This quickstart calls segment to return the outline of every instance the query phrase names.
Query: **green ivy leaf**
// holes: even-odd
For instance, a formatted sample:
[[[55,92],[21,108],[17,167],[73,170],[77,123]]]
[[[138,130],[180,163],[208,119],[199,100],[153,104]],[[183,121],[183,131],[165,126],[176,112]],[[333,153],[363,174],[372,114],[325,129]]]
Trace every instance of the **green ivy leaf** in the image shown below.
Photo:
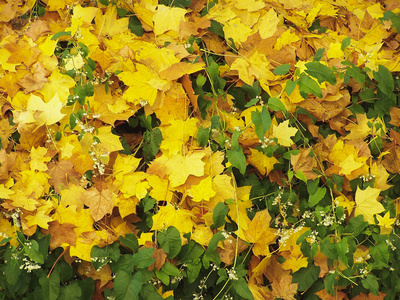
[[[187,267],[188,283],[190,284],[197,280],[198,277],[202,267],[200,260],[195,261],[190,263],[187,263]]]
[[[77,281],[75,281],[70,284],[66,286],[62,287],[61,287],[59,296],[58,296],[57,300],[80,300],[82,295],[82,292],[80,286],[79,286]]]
[[[160,244],[162,249],[168,254],[166,257],[170,259],[173,258],[180,252],[182,243],[179,231],[173,226],[170,226],[165,232],[161,230],[158,234],[158,240]]]
[[[309,198],[308,203],[310,207],[312,207],[319,203],[324,197],[326,193],[327,189],[324,187],[320,187],[316,189],[315,193],[309,195]]]
[[[351,37],[346,37],[346,38],[342,40],[341,46],[341,50],[343,51],[350,45],[351,41]]]
[[[162,134],[159,128],[155,128],[152,130],[148,130],[144,132],[143,137],[143,151],[145,156],[148,161],[153,160],[155,156],[158,152],[162,141]]]
[[[54,270],[48,278],[46,274],[42,275],[43,276],[39,278],[39,283],[43,291],[46,300],[55,300],[57,299],[60,292],[60,277],[58,272]]]
[[[294,283],[298,283],[298,291],[301,292],[307,290],[314,282],[318,280],[319,277],[320,267],[316,266],[313,264],[309,264],[306,268],[302,268],[297,271],[293,274],[293,278],[292,282]]]
[[[281,65],[277,67],[273,70],[273,73],[276,75],[284,75],[288,73],[290,69],[291,65],[289,64],[284,64],[282,65]]]
[[[325,65],[324,65],[318,61],[314,61],[305,64],[307,70],[304,71],[311,76],[312,76],[317,79],[320,84],[326,81],[333,85],[336,84],[337,80],[336,81],[336,76],[332,69]]]
[[[338,274],[336,270],[334,273],[328,273],[328,274],[325,278],[324,285],[327,292],[332,295],[334,294],[334,289],[336,278]]]
[[[385,95],[389,95],[393,92],[394,86],[394,81],[393,77],[391,73],[385,66],[381,65],[379,65],[378,70],[378,72],[373,71],[374,79],[378,81],[378,87]]]
[[[221,260],[220,256],[217,250],[217,248],[219,241],[221,241],[225,240],[225,238],[221,231],[220,231],[213,235],[213,236],[210,241],[206,251],[203,258],[207,264],[211,261],[218,265],[220,264]]]
[[[178,277],[182,274],[181,273],[178,268],[177,268],[172,264],[169,262],[165,262],[162,268],[163,272],[164,272],[168,275],[176,277]]]
[[[148,267],[155,262],[155,258],[152,258],[152,256],[155,250],[154,248],[141,248],[136,254],[132,255],[132,262],[136,267],[141,268],[146,268]]]
[[[232,166],[238,168],[240,172],[240,173],[244,175],[246,170],[246,160],[241,147],[237,148],[239,149],[229,150],[226,151],[228,159]]]
[[[157,270],[156,268],[155,272],[156,276],[164,285],[168,286],[170,282],[170,278],[169,277],[166,273],[161,270]]]
[[[322,59],[324,51],[325,51],[325,48],[321,48],[317,50],[313,58],[313,61],[320,61]],[[319,21],[318,19],[317,21]],[[326,28],[325,26],[324,28]],[[318,23],[319,25],[319,22]]]
[[[251,115],[252,122],[254,123],[255,127],[255,131],[259,139],[262,141],[264,140],[264,134],[267,132],[271,125],[271,117],[267,107],[263,106],[261,112],[257,109],[258,110],[252,112]]]
[[[123,245],[127,247],[134,253],[136,253],[137,252],[139,247],[138,240],[134,234],[126,234],[124,237],[122,236],[121,235],[119,239],[122,244]]]
[[[309,94],[311,93],[317,97],[322,98],[322,92],[320,87],[316,81],[310,77],[306,75],[302,75],[299,79],[297,83],[299,87],[299,89],[301,96],[305,99],[307,99]]]
[[[52,36],[51,40],[55,40],[63,36],[71,36],[71,31],[63,31],[56,33]]]
[[[368,274],[366,278],[362,279],[361,282],[364,288],[368,289],[374,295],[379,295],[379,284],[375,275],[371,274]]]
[[[124,270],[120,270],[117,274],[114,280],[114,288],[116,297],[115,300],[134,300],[139,299],[139,293],[142,287],[142,279],[141,272],[136,272],[133,276]]]
[[[274,111],[281,111],[285,113],[286,115],[287,111],[285,106],[280,99],[275,97],[272,97],[268,99],[268,107]],[[295,88],[295,83],[294,86]]]
[[[225,219],[229,210],[229,207],[222,202],[218,202],[213,211],[213,226],[214,228],[218,228],[224,225],[225,225],[226,221]]]
[[[349,233],[357,237],[360,233],[361,234],[368,225],[368,223],[363,221],[363,215],[358,215],[358,216],[351,218],[346,226],[344,230],[344,233]]]
[[[346,68],[346,72],[345,74],[353,78],[358,82],[362,84],[364,84],[366,79],[366,77],[362,70],[359,68],[354,64],[348,61],[344,61],[343,64],[349,66]]]
[[[39,264],[43,264],[44,263],[44,259],[43,255],[39,250],[39,245],[36,240],[30,240],[25,243],[24,248],[25,253],[26,253],[31,260]],[[28,246],[26,243],[30,243]]]
[[[285,91],[289,97],[291,95],[295,88],[297,83],[297,79],[293,81],[291,80],[287,80],[286,83],[285,87]]]
[[[137,17],[132,15],[132,16],[129,17],[129,20],[128,27],[131,32],[137,36],[143,36],[144,32],[144,30],[140,21]]]
[[[243,278],[239,278],[238,280],[234,280],[232,281],[232,285],[235,290],[243,299],[247,299],[249,300],[254,299],[252,292],[251,292],[245,279]]]

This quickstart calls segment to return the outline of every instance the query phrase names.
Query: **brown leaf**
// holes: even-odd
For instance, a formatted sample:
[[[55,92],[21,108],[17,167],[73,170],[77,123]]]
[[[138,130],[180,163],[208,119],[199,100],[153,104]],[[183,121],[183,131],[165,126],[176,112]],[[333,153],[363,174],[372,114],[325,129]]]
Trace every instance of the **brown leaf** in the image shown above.
[[[379,292],[379,295],[377,296],[370,293],[368,295],[361,293],[350,300],[383,300],[385,298],[386,294]]]
[[[338,291],[333,295],[331,295],[324,289],[316,293],[315,294],[323,300],[347,300],[348,298],[345,293],[341,292],[342,291]]]
[[[329,272],[328,262],[328,258],[320,252],[318,252],[316,256],[314,258],[314,265],[319,266],[320,268],[320,270],[319,277],[322,278]]]
[[[70,182],[75,183],[79,182],[80,175],[74,168],[74,164],[70,161],[63,160],[55,163],[51,161],[48,165],[48,169],[46,173],[50,176],[49,182],[54,188],[56,193],[60,193],[61,190],[69,188]]]
[[[391,121],[388,123],[391,124],[398,127],[400,126],[400,108],[394,107],[394,106],[390,108],[390,113]]]
[[[299,154],[291,156],[291,162],[293,166],[293,168],[295,172],[302,171],[307,179],[308,180],[309,179],[313,180],[317,178],[318,178],[318,176],[313,170],[314,167],[316,167],[316,162],[314,158],[314,157],[309,156],[310,153],[312,148],[307,148],[309,149],[301,149]]]
[[[225,263],[226,267],[227,266],[232,264],[236,254],[238,255],[239,254],[243,251],[249,247],[240,239],[239,238],[239,243],[237,248],[236,250],[236,246],[237,240],[230,236],[229,238],[223,241],[222,246],[220,249],[218,246],[217,251],[219,252],[221,259],[221,261]]]
[[[103,218],[107,214],[111,214],[113,207],[113,203],[111,191],[107,189],[100,191],[97,188],[93,187],[89,189],[82,195],[84,204],[90,208],[91,215],[96,222]]]
[[[270,282],[272,282],[278,280],[281,276],[286,274],[290,274],[290,271],[288,270],[284,270],[280,263],[277,260],[277,256],[275,255],[273,255],[270,259],[268,267],[265,270],[264,274]]]
[[[297,299],[293,296],[297,293],[298,283],[292,283],[292,277],[289,273],[284,274],[284,275],[272,282],[271,286],[272,288],[272,295],[278,298],[281,298],[285,300],[293,300]]]
[[[152,256],[152,258],[155,258],[155,262],[151,265],[148,268],[149,271],[153,271],[155,267],[155,269],[160,270],[161,268],[165,263],[167,257],[167,253],[163,250],[159,248],[155,250]]]
[[[74,230],[77,227],[73,224],[67,223],[60,224],[57,220],[50,223],[49,222],[49,226],[48,230],[42,230],[46,235],[51,234],[50,247],[51,250],[61,246],[64,243],[74,246],[76,245],[76,240],[77,236]]]
[[[50,34],[51,32],[48,23],[43,21],[44,20],[37,20],[33,22],[32,22],[29,27],[27,31],[26,30],[25,35],[29,37],[34,41],[36,41],[38,37],[42,36],[43,35]]]

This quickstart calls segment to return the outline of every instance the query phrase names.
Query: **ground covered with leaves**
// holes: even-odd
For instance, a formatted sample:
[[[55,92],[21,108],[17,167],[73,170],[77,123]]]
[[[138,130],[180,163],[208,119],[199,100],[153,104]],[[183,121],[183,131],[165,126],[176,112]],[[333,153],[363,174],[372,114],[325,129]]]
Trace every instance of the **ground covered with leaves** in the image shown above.
[[[118,0],[0,0],[0,299],[285,299],[398,299],[400,295],[400,244],[398,215],[400,211],[400,115],[399,102],[400,80],[400,5],[399,1],[261,0]]]

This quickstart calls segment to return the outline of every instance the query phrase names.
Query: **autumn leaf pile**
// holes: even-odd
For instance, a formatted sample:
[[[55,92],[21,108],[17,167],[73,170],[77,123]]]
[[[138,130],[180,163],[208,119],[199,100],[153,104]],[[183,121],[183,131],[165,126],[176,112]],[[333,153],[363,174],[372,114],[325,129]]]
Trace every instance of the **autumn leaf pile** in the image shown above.
[[[400,211],[400,113],[398,96],[400,89],[400,4],[394,0],[371,1],[261,0],[162,0],[91,0],[1,0],[0,5],[0,262],[0,298],[10,299],[194,299],[398,299],[400,292],[400,244],[398,215]]]

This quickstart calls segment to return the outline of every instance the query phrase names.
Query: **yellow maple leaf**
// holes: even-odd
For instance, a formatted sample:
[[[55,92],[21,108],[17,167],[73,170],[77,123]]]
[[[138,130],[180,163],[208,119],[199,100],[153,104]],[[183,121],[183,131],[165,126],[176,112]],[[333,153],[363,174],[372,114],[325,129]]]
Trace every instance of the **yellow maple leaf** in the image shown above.
[[[193,201],[198,202],[202,201],[203,200],[208,201],[217,194],[216,193],[212,188],[213,184],[211,177],[212,176],[207,176],[207,177],[203,179],[196,185],[192,185],[190,190],[189,191],[189,196],[191,196]]]
[[[278,142],[281,146],[290,147],[293,143],[291,137],[295,135],[298,131],[298,129],[297,128],[289,127],[289,120],[287,120],[277,125],[279,126],[273,125],[273,131],[272,136],[273,138],[277,138]]]
[[[281,163],[274,157],[269,157],[267,156],[263,153],[255,149],[250,149],[251,153],[252,154],[248,156],[248,162],[252,165],[256,167],[259,172],[263,175],[267,175],[274,169],[274,165],[278,163]]]
[[[110,153],[116,151],[123,150],[123,148],[118,135],[116,135],[111,132],[112,126],[103,126],[99,128],[98,128],[95,136],[100,140],[99,146],[105,150],[105,153],[109,154]]]
[[[191,218],[192,216],[188,210],[181,208],[177,209],[169,204],[165,206],[161,206],[157,214],[152,216],[153,221],[153,225],[151,230],[160,230],[168,228],[170,226],[174,226],[179,232],[184,233],[192,232],[193,227],[193,223]]]
[[[169,183],[167,179],[163,179],[158,176],[154,175],[151,175],[146,178],[148,182],[152,189],[150,190],[149,194],[150,196],[158,201],[165,201],[170,202],[173,198],[174,194],[170,191],[168,187]]]
[[[104,15],[100,13],[96,14],[95,21],[96,26],[95,29],[95,33],[99,36],[107,36],[105,35],[111,36],[119,34],[128,31],[129,18],[125,18],[117,19],[117,7],[114,5],[109,5]]]
[[[271,217],[268,212],[268,210],[263,210],[256,213],[256,214],[249,224],[248,229],[243,232],[247,242],[254,244],[253,251],[254,255],[258,256],[260,255],[265,256],[269,256],[270,252],[269,251],[268,245],[274,243],[276,237],[276,229],[270,228],[269,225],[271,222]]]
[[[368,125],[368,123],[372,123],[373,119],[368,119],[366,115],[367,114],[356,114],[357,124],[355,123],[351,123],[345,126],[345,129],[350,132],[343,138],[347,140],[356,139],[362,139],[366,138],[369,134],[372,134],[372,126]]]
[[[354,154],[350,154],[343,160],[338,165],[341,169],[339,173],[341,175],[350,175],[354,170],[358,169],[363,166],[363,163],[354,159]]]
[[[233,39],[233,40],[237,46],[238,46],[245,42],[249,36],[253,33],[253,31],[250,27],[243,23],[242,23],[240,17],[233,18],[235,19],[230,20],[224,24],[223,31],[224,31],[226,40]]]
[[[122,194],[118,196],[116,203],[114,203],[114,206],[118,206],[118,209],[121,217],[124,218],[129,215],[131,214],[135,214],[136,212],[136,208],[137,204],[141,201],[136,197],[134,196],[130,197],[126,197]]]
[[[213,232],[212,231],[209,227],[204,224],[198,224],[200,225],[196,225],[193,232],[191,236],[191,238],[201,245],[203,246],[207,246],[209,243],[209,242],[213,236]]]
[[[346,197],[343,195],[341,195],[335,198],[335,202],[338,206],[342,206],[342,207],[347,209],[348,214],[351,215],[351,214],[353,210],[354,205],[355,205],[353,201],[351,201]]]
[[[206,154],[202,152],[195,152],[184,156],[180,154],[173,156],[166,161],[165,165],[167,169],[169,176],[171,187],[176,187],[185,183],[190,174],[199,177],[204,175],[204,169],[205,163],[201,160]]]
[[[154,23],[154,32],[156,36],[164,33],[170,30],[177,32],[179,31],[179,25],[182,20],[184,20],[184,17],[187,12],[185,9],[176,7],[170,7],[163,5],[158,5],[156,13],[153,15],[152,19]]]
[[[298,35],[294,33],[292,29],[288,29],[282,34],[278,37],[276,42],[273,49],[280,50],[286,45],[299,41],[300,39]]]
[[[149,233],[142,232],[139,238],[138,237],[138,241],[139,245],[145,245],[146,242],[153,242],[153,237],[154,233],[152,232],[147,232]]]
[[[155,74],[151,69],[144,65],[140,64],[136,64],[137,72],[124,71],[117,76],[129,87],[124,93],[122,97],[124,99],[128,102],[133,103],[137,105],[144,106],[148,103],[150,106],[154,104],[157,96],[157,88],[152,84],[158,75]],[[160,78],[159,81],[163,82]]]
[[[330,58],[343,58],[344,54],[344,53],[341,48],[342,47],[341,43],[331,43],[329,48],[327,52],[327,57]]]
[[[382,164],[377,164],[375,161],[370,167],[370,171],[371,175],[374,177],[374,188],[380,189],[382,192],[388,189],[393,186],[386,183],[390,175]]]
[[[393,224],[395,223],[396,219],[397,218],[390,218],[390,212],[388,211],[383,217],[379,215],[377,215],[378,224],[380,227],[380,232],[382,235],[391,233],[393,229]]]
[[[308,265],[308,258],[303,256],[302,254],[298,256],[292,256],[292,255],[288,258],[285,261],[282,265],[283,268],[287,270],[292,270],[290,271],[295,272],[301,268],[309,266]]]
[[[362,215],[364,220],[370,224],[374,224],[374,220],[373,216],[378,213],[382,212],[385,210],[383,206],[377,199],[381,190],[369,187],[368,186],[365,190],[361,190],[358,186],[355,196],[356,207],[355,210],[355,216]]]
[[[40,210],[38,209],[35,213],[34,215],[30,215],[26,216],[27,222],[28,220],[27,225],[30,227],[36,225],[40,226],[41,228],[48,229],[48,223],[53,221],[53,218],[49,216],[44,212],[46,211]]]
[[[14,226],[6,219],[5,218],[3,214],[0,219],[1,236],[0,237],[0,246],[2,240],[10,237],[11,238],[10,243],[12,246],[16,246],[20,244],[19,243],[17,239],[16,230]]]
[[[47,102],[51,99],[57,94],[61,100],[66,100],[70,94],[70,88],[74,87],[76,83],[74,79],[67,75],[61,73],[56,69],[48,78],[49,82],[45,84],[45,86],[39,91],[44,97],[45,101]]]
[[[61,111],[63,104],[60,99],[57,93],[50,100],[50,101],[46,103],[39,97],[32,94],[28,101],[27,109],[33,111],[42,111],[36,119],[39,126],[44,125],[51,125],[61,120],[65,115]]]
[[[259,33],[262,39],[266,39],[273,36],[275,32],[276,32],[278,28],[278,24],[279,24],[281,20],[276,13],[272,7],[265,15],[260,18],[260,20],[257,25]]]
[[[117,185],[120,184],[119,189],[123,195],[127,198],[134,196],[139,197],[137,198],[142,199],[147,193],[147,189],[150,187],[147,182],[144,182],[145,178],[146,178],[147,174],[143,172],[133,172],[128,174],[127,174],[122,177],[120,182],[117,182]]]
[[[116,180],[122,181],[123,176],[129,173],[131,173],[135,171],[139,164],[141,160],[140,158],[136,158],[132,155],[123,155],[118,153],[117,157],[113,166],[113,175],[115,176]]]
[[[248,229],[249,224],[251,221],[247,214],[247,209],[253,206],[252,201],[249,197],[251,188],[251,186],[244,186],[236,189],[236,198],[233,204],[229,204],[229,208],[230,208],[228,213],[231,218],[238,224],[239,229],[238,236],[244,240],[244,231]]]
[[[182,153],[183,149],[183,145],[187,143],[190,137],[195,135],[198,129],[197,125],[198,119],[194,118],[190,118],[186,120],[171,120],[169,126],[164,126],[160,127],[163,136],[163,140],[160,146],[162,151],[170,156],[178,153]]]
[[[47,165],[46,163],[50,161],[52,157],[45,156],[47,152],[47,149],[43,147],[38,147],[36,148],[32,147],[30,155],[31,160],[30,162],[30,166],[32,170],[45,171],[48,169]]]

